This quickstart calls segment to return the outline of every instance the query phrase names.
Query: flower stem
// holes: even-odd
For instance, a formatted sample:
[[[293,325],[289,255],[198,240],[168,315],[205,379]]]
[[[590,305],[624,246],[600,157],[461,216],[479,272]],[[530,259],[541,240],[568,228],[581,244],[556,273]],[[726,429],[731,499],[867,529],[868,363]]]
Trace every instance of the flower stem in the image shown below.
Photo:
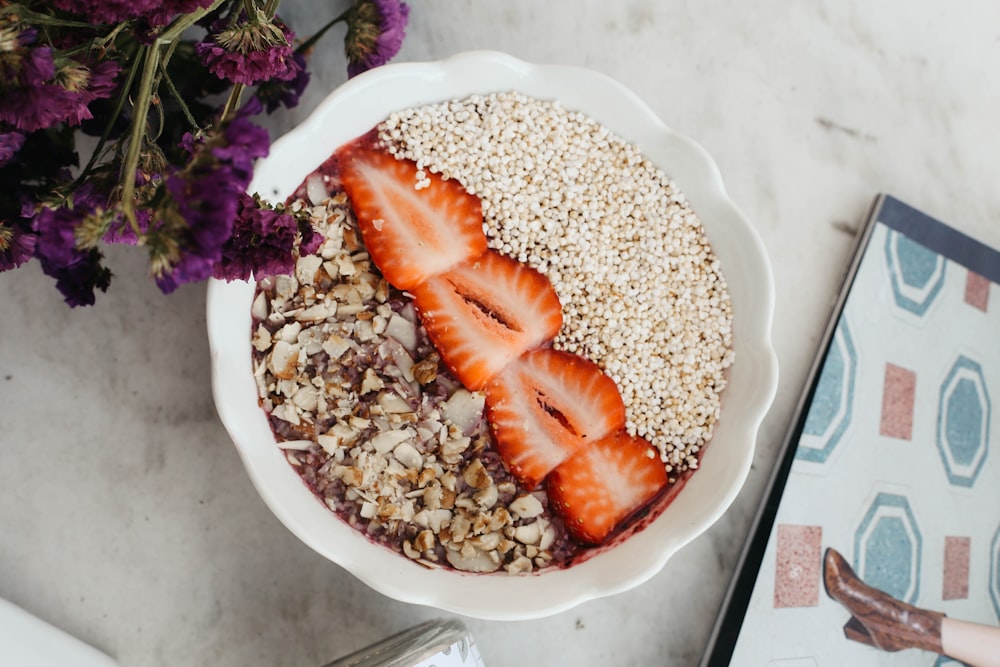
[[[220,117],[220,124],[225,122],[231,114],[238,106],[240,97],[244,88],[244,85],[240,83],[235,83],[226,102]]]
[[[161,76],[161,80],[165,83],[168,90],[177,103],[180,109],[193,130],[199,130],[200,128],[196,120],[186,104],[167,71],[165,59],[160,62]]]
[[[87,176],[99,158],[105,144],[124,107],[125,102],[129,98],[136,74],[144,53],[141,50],[132,55],[135,60],[132,66],[128,68],[128,75],[118,97],[116,105],[105,126],[100,138],[86,165],[74,183],[73,190]]]
[[[102,46],[106,46],[114,41],[121,32],[128,24],[125,22],[121,22],[106,36],[97,40]]]
[[[161,47],[168,44],[167,55],[173,53],[172,42],[180,37],[182,33],[211,11],[217,8],[225,0],[215,0],[210,7],[197,9],[189,14],[183,15],[170,24],[151,45],[144,47],[145,55],[142,75],[136,100],[133,107],[133,115],[128,150],[123,164],[121,205],[123,213],[138,236],[141,234],[135,212],[135,190],[136,170],[147,125],[149,108],[153,95],[154,83],[161,61]]]
[[[94,28],[94,24],[85,22],[64,19],[33,11],[29,9],[22,4],[16,4],[0,9],[0,17],[12,14],[16,16],[16,18],[35,25],[74,28],[80,28],[91,30]]]
[[[225,1],[223,0],[216,0],[207,8],[199,8],[189,14],[183,15],[177,19],[158,37],[157,41],[161,44],[166,44],[179,37],[185,30],[193,25],[204,16],[213,11]]]
[[[296,48],[296,53],[303,53],[313,46],[326,32],[339,22],[344,22],[352,9],[349,8],[322,27],[310,37]]]
[[[97,40],[91,43],[84,43],[68,49],[55,51],[55,57],[58,59],[67,59],[72,58],[81,53],[88,52],[92,50]]]
[[[109,44],[113,43],[118,36],[129,24],[127,21],[122,21],[116,25],[108,34],[102,37],[97,37],[90,41],[89,43],[85,42],[75,47],[66,50],[58,51],[58,57],[64,57],[68,58],[84,52],[92,51],[97,47],[103,50],[107,48]],[[86,27],[92,27],[88,23]]]
[[[135,190],[136,170],[147,124],[147,118],[153,90],[153,80],[159,67],[160,55],[160,45],[155,43],[144,48],[146,52],[142,76],[140,82],[138,96],[134,105],[133,118],[128,148],[123,167],[123,183],[121,201],[122,210],[137,235],[141,234],[135,214]]]

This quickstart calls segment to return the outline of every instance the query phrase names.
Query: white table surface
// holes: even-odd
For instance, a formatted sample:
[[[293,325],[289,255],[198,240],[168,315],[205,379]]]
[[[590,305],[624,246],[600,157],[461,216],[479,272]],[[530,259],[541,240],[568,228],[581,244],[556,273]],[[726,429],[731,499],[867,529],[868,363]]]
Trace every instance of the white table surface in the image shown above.
[[[581,65],[609,74],[634,90],[673,128],[702,144],[717,161],[732,197],[761,234],[774,267],[777,306],[773,333],[782,372],[777,398],[760,432],[754,467],[737,501],[719,523],[670,561],[662,572],[638,589],[543,620],[511,623],[467,621],[487,665],[692,665],[702,649],[824,326],[859,221],[876,192],[887,191],[989,244],[1000,245],[1000,76],[1000,4],[985,0],[944,3],[921,0],[800,2],[713,0],[552,1],[413,0],[409,34],[398,60],[432,60],[477,47],[504,51],[530,62]],[[117,279],[95,307],[70,311],[36,263],[0,277],[0,595],[116,658],[122,666],[315,666],[419,622],[447,614],[388,600],[310,550],[283,527],[259,499],[215,413],[210,392],[204,285],[188,286],[165,298],[147,278],[142,252],[116,248],[108,256]],[[299,108],[271,120],[272,137],[288,130],[345,78],[339,31],[322,43],[313,60],[314,79]],[[301,34],[338,12],[344,4],[285,0],[282,11]]]

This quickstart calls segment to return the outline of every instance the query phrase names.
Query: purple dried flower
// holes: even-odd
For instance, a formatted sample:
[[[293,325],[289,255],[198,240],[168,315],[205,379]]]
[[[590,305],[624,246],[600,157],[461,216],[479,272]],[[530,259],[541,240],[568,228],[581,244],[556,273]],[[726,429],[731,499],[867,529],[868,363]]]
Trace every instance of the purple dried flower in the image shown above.
[[[245,117],[237,116],[226,125],[223,132],[223,141],[211,149],[212,154],[221,161],[228,163],[231,167],[239,181],[239,191],[245,190],[252,178],[255,159],[268,155],[270,142],[267,130],[253,123]]]
[[[0,89],[18,85],[38,85],[50,79],[54,72],[54,65],[50,48],[29,48],[37,39],[37,31],[33,28],[18,31],[10,27],[0,28]]]
[[[401,48],[409,15],[409,6],[399,0],[356,0],[355,5],[345,14],[348,27],[345,39],[345,50],[348,60],[348,76],[353,77],[369,69],[385,64],[395,56]]]
[[[0,28],[0,65],[4,65],[7,60],[11,58],[10,54],[15,53],[24,46],[34,42],[37,35],[37,30],[30,28],[23,30],[18,29],[16,25],[5,25]],[[3,69],[0,73],[7,74],[6,69]]]
[[[120,70],[118,63],[110,60],[97,63],[91,68],[77,64],[69,64],[56,68],[51,49],[47,47],[25,48],[16,65],[5,64],[3,81],[0,90],[0,120],[26,132],[47,128],[62,122],[75,125],[93,116],[87,107],[94,99],[109,97],[117,85],[115,80]]]
[[[117,214],[111,221],[101,239],[104,243],[126,245],[138,245],[139,235],[129,221],[123,216]],[[148,208],[141,208],[136,211],[137,225],[140,232],[145,232],[148,228],[153,214]]]
[[[243,116],[237,116],[225,126],[220,136],[196,147],[191,163],[184,170],[171,174],[166,181],[166,190],[171,196],[174,208],[168,215],[182,218],[180,257],[168,268],[157,272],[156,282],[166,294],[181,284],[203,280],[211,276],[215,265],[222,259],[223,246],[230,239],[240,208],[240,202],[252,175],[254,160],[267,154],[269,147],[267,131],[255,125]],[[194,145],[189,137],[184,143]]]
[[[86,90],[83,93],[88,103],[97,99],[110,97],[117,87],[117,78],[120,72],[120,64],[116,61],[108,60],[98,62],[90,67],[90,75]]]
[[[76,189],[72,205],[54,209],[43,207],[34,217],[33,226],[38,235],[35,252],[45,274],[55,278],[59,289],[69,306],[92,305],[95,301],[95,289],[106,290],[110,283],[111,272],[99,263],[103,255],[95,248],[80,250],[76,243],[76,229],[87,216],[98,214],[103,209],[104,199],[87,183]]]
[[[300,242],[299,249],[299,254],[302,256],[315,253],[322,244],[324,238],[315,229],[307,218],[299,221]]]
[[[59,9],[69,12],[95,23],[115,24],[125,20],[132,19],[155,9],[162,3],[157,0],[52,0],[52,5]]]
[[[268,114],[272,113],[281,106],[290,109],[298,105],[300,97],[309,83],[310,75],[306,68],[306,57],[301,53],[293,52],[291,64],[294,75],[287,79],[272,79],[265,81],[258,86],[255,98],[261,101]]]
[[[56,69],[52,59],[52,49],[45,47],[33,48],[22,48],[7,54],[2,62],[3,76],[0,80],[0,120],[10,124],[19,129],[30,132],[56,124],[67,114],[63,109],[65,103],[60,93],[67,93],[63,87],[47,83],[55,74]],[[33,36],[28,38],[28,44],[33,40]]]
[[[120,66],[116,61],[106,60],[97,63],[88,70],[86,87],[77,92],[76,106],[66,119],[67,123],[72,126],[78,125],[83,121],[94,117],[88,107],[93,101],[110,97],[117,87],[117,77],[120,72]]]
[[[2,167],[12,160],[14,156],[21,148],[25,140],[25,136],[22,132],[13,131],[9,132],[0,132],[0,167]]]
[[[10,223],[0,220],[0,272],[16,268],[25,263],[33,255],[37,238],[35,234],[14,222]]]
[[[212,275],[213,267],[216,260],[191,253],[187,253],[179,260],[169,272],[163,272],[155,277],[155,282],[164,294],[170,294],[183,284],[203,281]]]
[[[112,272],[101,264],[102,254],[95,248],[80,252],[72,263],[55,267],[40,257],[41,265],[45,274],[56,279],[56,287],[64,297],[65,302],[72,307],[94,304],[96,299],[95,290],[100,289],[103,293],[109,288]]]
[[[36,87],[15,89],[0,97],[0,120],[8,123],[26,132],[30,132],[54,126],[74,114],[77,107],[71,95],[58,85],[44,84]]]
[[[214,0],[165,0],[161,2],[155,2],[152,8],[143,12],[143,17],[151,26],[163,26],[168,24],[173,18],[179,14],[188,14],[193,12],[198,9],[207,8],[211,6]]]
[[[166,188],[176,203],[179,212],[188,225],[191,243],[187,251],[212,257],[230,235],[232,222],[236,214],[236,199],[241,191],[235,178],[225,164],[217,163],[187,172],[176,173],[167,178]]]
[[[252,276],[258,279],[272,275],[292,273],[296,262],[293,253],[298,224],[294,216],[268,208],[255,198],[243,193],[240,198],[240,209],[230,238],[223,247],[221,259],[212,271],[215,278],[227,280],[248,280]]]
[[[201,8],[208,8],[214,0],[53,0],[51,4],[57,8],[68,12],[97,24],[116,24],[130,19],[142,18],[153,26],[163,26],[170,22],[176,15],[189,13]]]
[[[42,207],[34,218],[33,224],[38,236],[36,252],[40,259],[47,261],[53,266],[64,266],[72,263],[76,257],[77,251],[75,236],[75,228],[82,220],[83,216],[90,212],[81,210],[81,203],[71,207],[62,207],[55,209]],[[77,198],[82,202],[84,198]]]
[[[294,33],[279,21],[269,21],[258,18],[211,35],[195,45],[196,52],[206,67],[219,78],[235,83],[250,85],[271,79],[288,80],[295,78],[298,73],[291,46]]]

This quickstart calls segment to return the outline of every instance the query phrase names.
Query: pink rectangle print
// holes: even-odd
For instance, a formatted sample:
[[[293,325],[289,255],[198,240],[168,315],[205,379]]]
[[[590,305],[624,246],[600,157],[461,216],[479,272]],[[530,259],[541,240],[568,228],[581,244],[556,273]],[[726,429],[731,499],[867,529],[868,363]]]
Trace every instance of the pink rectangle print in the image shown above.
[[[777,537],[777,552],[774,595],[774,608],[809,607],[818,605],[820,581],[822,528],[818,526],[800,526],[783,524],[778,526]]]
[[[987,313],[990,287],[990,280],[983,276],[972,271],[968,271],[964,297],[967,304]]]
[[[967,537],[945,536],[945,543],[942,600],[969,599],[969,574],[971,543],[971,539]]]
[[[907,440],[911,440],[916,382],[916,372],[892,364],[887,362],[885,371],[880,428],[880,435]]]

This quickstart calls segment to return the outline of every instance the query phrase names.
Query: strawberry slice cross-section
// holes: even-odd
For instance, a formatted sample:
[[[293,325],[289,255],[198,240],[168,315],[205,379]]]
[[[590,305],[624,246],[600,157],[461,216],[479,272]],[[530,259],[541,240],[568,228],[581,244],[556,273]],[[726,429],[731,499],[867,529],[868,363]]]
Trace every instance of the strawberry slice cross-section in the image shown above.
[[[369,255],[389,283],[401,290],[410,290],[430,277],[446,271],[457,264],[478,257],[487,247],[479,198],[467,192],[458,181],[446,179],[429,171],[421,174],[415,162],[396,158],[374,144],[371,137],[365,136],[338,149],[341,182],[350,199]]]
[[[555,336],[562,324],[562,312],[558,296],[548,279],[537,271],[491,249],[471,261],[462,263],[445,273],[431,277],[411,291],[422,323],[444,362],[464,386],[472,390],[480,390],[504,368],[525,351],[538,346]]]
[[[655,450],[647,440],[619,431],[580,450],[552,472],[547,481],[547,493],[554,509],[563,519],[568,532],[579,541],[590,544],[599,544],[631,515],[654,498],[669,483],[666,470]]]
[[[488,248],[483,228],[481,202],[458,182],[419,169],[413,161],[395,158],[367,135],[337,150],[340,176],[371,259],[391,285],[412,294],[421,322],[445,365],[467,389],[485,391],[485,413],[499,453],[508,470],[529,490],[544,484],[553,509],[563,520],[570,535],[584,544],[599,544],[668,485],[667,471],[651,443],[625,433],[626,409],[615,382],[589,359],[548,346],[562,326],[562,307],[552,284],[540,272]]]
[[[602,372],[596,364],[580,356],[549,348],[540,348],[529,352],[511,363],[486,389],[486,412],[500,456],[509,470],[526,488],[533,489],[555,468],[580,449],[622,428],[625,422],[625,406],[613,380]]]

